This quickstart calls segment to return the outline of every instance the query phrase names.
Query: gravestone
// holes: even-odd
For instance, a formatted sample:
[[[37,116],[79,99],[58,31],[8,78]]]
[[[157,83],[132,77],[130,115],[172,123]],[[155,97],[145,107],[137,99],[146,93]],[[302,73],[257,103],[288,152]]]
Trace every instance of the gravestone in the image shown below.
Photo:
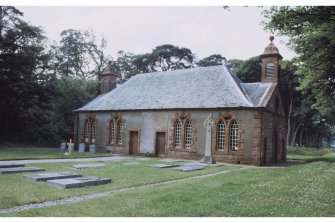
[[[77,188],[87,186],[99,185],[111,183],[111,179],[107,178],[100,177],[94,176],[88,176],[90,177],[85,177],[71,178],[65,179],[49,180],[47,181],[49,185],[67,189],[68,188]]]
[[[79,146],[79,150],[77,151],[81,153],[85,152],[85,144],[84,143],[80,143]]]
[[[138,162],[126,162],[128,163],[125,163],[122,165],[133,166],[141,164]]]
[[[141,157],[139,158],[135,158],[135,160],[139,160],[144,161],[150,160],[153,158],[145,157]]]
[[[204,127],[206,127],[206,134],[205,151],[205,155],[203,159],[204,164],[205,163],[214,164],[215,162],[213,158],[212,157],[211,145],[212,137],[211,138],[212,133],[212,129],[214,126],[214,121],[212,117],[212,112],[207,118],[204,123]]]
[[[12,168],[0,168],[0,174],[9,174],[13,173],[28,172],[32,172],[45,171],[45,169],[44,168],[30,167],[14,167]]]
[[[77,169],[92,168],[101,167],[105,167],[105,164],[78,164],[70,166],[73,167]]]
[[[174,169],[180,172],[187,172],[191,171],[200,170],[204,169],[204,167],[199,165],[185,165],[181,166]]]
[[[212,164],[206,163],[197,162],[193,163],[187,163],[182,165],[185,166],[189,166],[196,165],[206,167],[207,166],[218,167],[216,166],[221,166],[224,164]]]
[[[170,158],[166,158],[168,159],[163,159],[159,160],[159,161],[171,163],[178,162],[183,162],[183,160],[174,159]]]
[[[26,165],[22,164],[0,164],[0,168],[8,168],[19,167],[23,167]]]
[[[74,143],[72,143],[72,139],[71,138],[69,143],[67,143],[68,149],[68,150],[69,156],[73,150]]]
[[[91,144],[90,146],[89,144],[89,152],[92,153],[96,153],[96,145],[95,144]]]
[[[149,167],[160,168],[167,168],[179,166],[178,164],[155,164],[153,165],[149,165]]]
[[[63,142],[60,144],[60,149],[63,153],[66,149],[66,144],[67,143]]]
[[[69,172],[54,172],[50,173],[36,174],[24,175],[23,177],[29,180],[38,181],[44,181],[56,179],[64,179],[69,178],[82,177],[82,174],[75,173]]]

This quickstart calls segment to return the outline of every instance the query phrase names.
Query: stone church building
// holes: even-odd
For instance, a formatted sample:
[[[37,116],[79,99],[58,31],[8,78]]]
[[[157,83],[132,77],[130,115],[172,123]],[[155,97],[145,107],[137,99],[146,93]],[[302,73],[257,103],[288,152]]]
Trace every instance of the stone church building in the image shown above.
[[[206,144],[210,146],[211,157],[215,160],[225,162],[258,165],[269,165],[284,161],[286,157],[286,143],[287,119],[278,87],[278,83],[280,79],[278,62],[282,57],[270,37],[271,42],[260,56],[262,63],[262,75],[261,82],[253,83],[244,83],[240,80],[225,66],[200,67],[188,69],[162,72],[138,74],[116,88],[117,75],[109,65],[105,68],[102,75],[101,95],[75,111],[77,115],[74,134],[76,146],[81,143],[86,145],[95,144],[97,149],[122,154],[149,155],[200,160],[204,158]],[[213,125],[207,138],[204,123],[207,118],[211,118]]]

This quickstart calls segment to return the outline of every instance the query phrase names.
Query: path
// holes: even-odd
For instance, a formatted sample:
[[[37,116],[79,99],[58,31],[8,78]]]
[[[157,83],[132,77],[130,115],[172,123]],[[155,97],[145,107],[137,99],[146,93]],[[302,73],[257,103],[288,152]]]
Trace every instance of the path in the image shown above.
[[[39,203],[28,204],[5,209],[0,209],[0,214],[12,213],[15,212],[27,210],[35,208],[47,207],[60,205],[72,203],[76,203],[85,200],[93,199],[107,196],[108,195],[115,193],[125,192],[128,191],[144,189],[145,188],[158,186],[176,183],[177,182],[181,182],[189,180],[198,179],[223,174],[234,171],[239,171],[251,168],[252,167],[242,167],[244,168],[223,171],[197,176],[190,177],[181,179],[173,180],[162,182],[145,185],[141,186],[137,186],[126,188],[110,190],[108,191],[95,193],[68,198],[50,201],[47,201]]]

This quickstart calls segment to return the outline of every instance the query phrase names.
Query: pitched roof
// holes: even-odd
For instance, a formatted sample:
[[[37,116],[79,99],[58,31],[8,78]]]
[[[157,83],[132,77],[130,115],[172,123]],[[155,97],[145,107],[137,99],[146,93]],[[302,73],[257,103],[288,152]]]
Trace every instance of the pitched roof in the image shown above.
[[[261,103],[262,99],[272,84],[268,83],[246,84],[243,83],[223,65],[219,66],[202,67],[164,72],[160,72],[140,74],[136,75],[112,91],[99,96],[75,111],[93,111],[116,110],[131,110],[166,109],[212,108],[239,107],[258,107]]]

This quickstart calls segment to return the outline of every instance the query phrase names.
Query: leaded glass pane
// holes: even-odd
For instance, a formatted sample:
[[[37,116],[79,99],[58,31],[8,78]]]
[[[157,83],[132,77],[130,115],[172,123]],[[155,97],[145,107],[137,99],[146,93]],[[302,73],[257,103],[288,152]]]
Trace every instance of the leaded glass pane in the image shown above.
[[[188,121],[186,121],[185,126],[185,137],[184,135],[185,139],[184,142],[185,146],[184,144],[185,149],[190,149],[191,147],[191,140],[192,134],[191,136],[192,130],[192,124]]]
[[[122,131],[123,133],[122,129],[123,127],[121,119],[120,121],[119,119],[117,128],[118,138],[118,144],[122,144],[122,137],[123,139],[122,135]]]
[[[176,148],[180,148],[180,144],[181,132],[181,124],[179,120],[178,119],[175,123],[174,130],[174,147]]]
[[[232,120],[230,127],[230,149],[234,151],[238,150],[237,149],[237,138],[238,128],[237,124],[235,120]]]
[[[225,136],[225,125],[223,121],[220,121],[217,126],[217,150],[222,151],[224,150]]]
[[[115,143],[114,138],[115,140],[115,124],[113,118],[110,123],[110,138],[109,136],[110,140],[110,144],[114,144]]]

